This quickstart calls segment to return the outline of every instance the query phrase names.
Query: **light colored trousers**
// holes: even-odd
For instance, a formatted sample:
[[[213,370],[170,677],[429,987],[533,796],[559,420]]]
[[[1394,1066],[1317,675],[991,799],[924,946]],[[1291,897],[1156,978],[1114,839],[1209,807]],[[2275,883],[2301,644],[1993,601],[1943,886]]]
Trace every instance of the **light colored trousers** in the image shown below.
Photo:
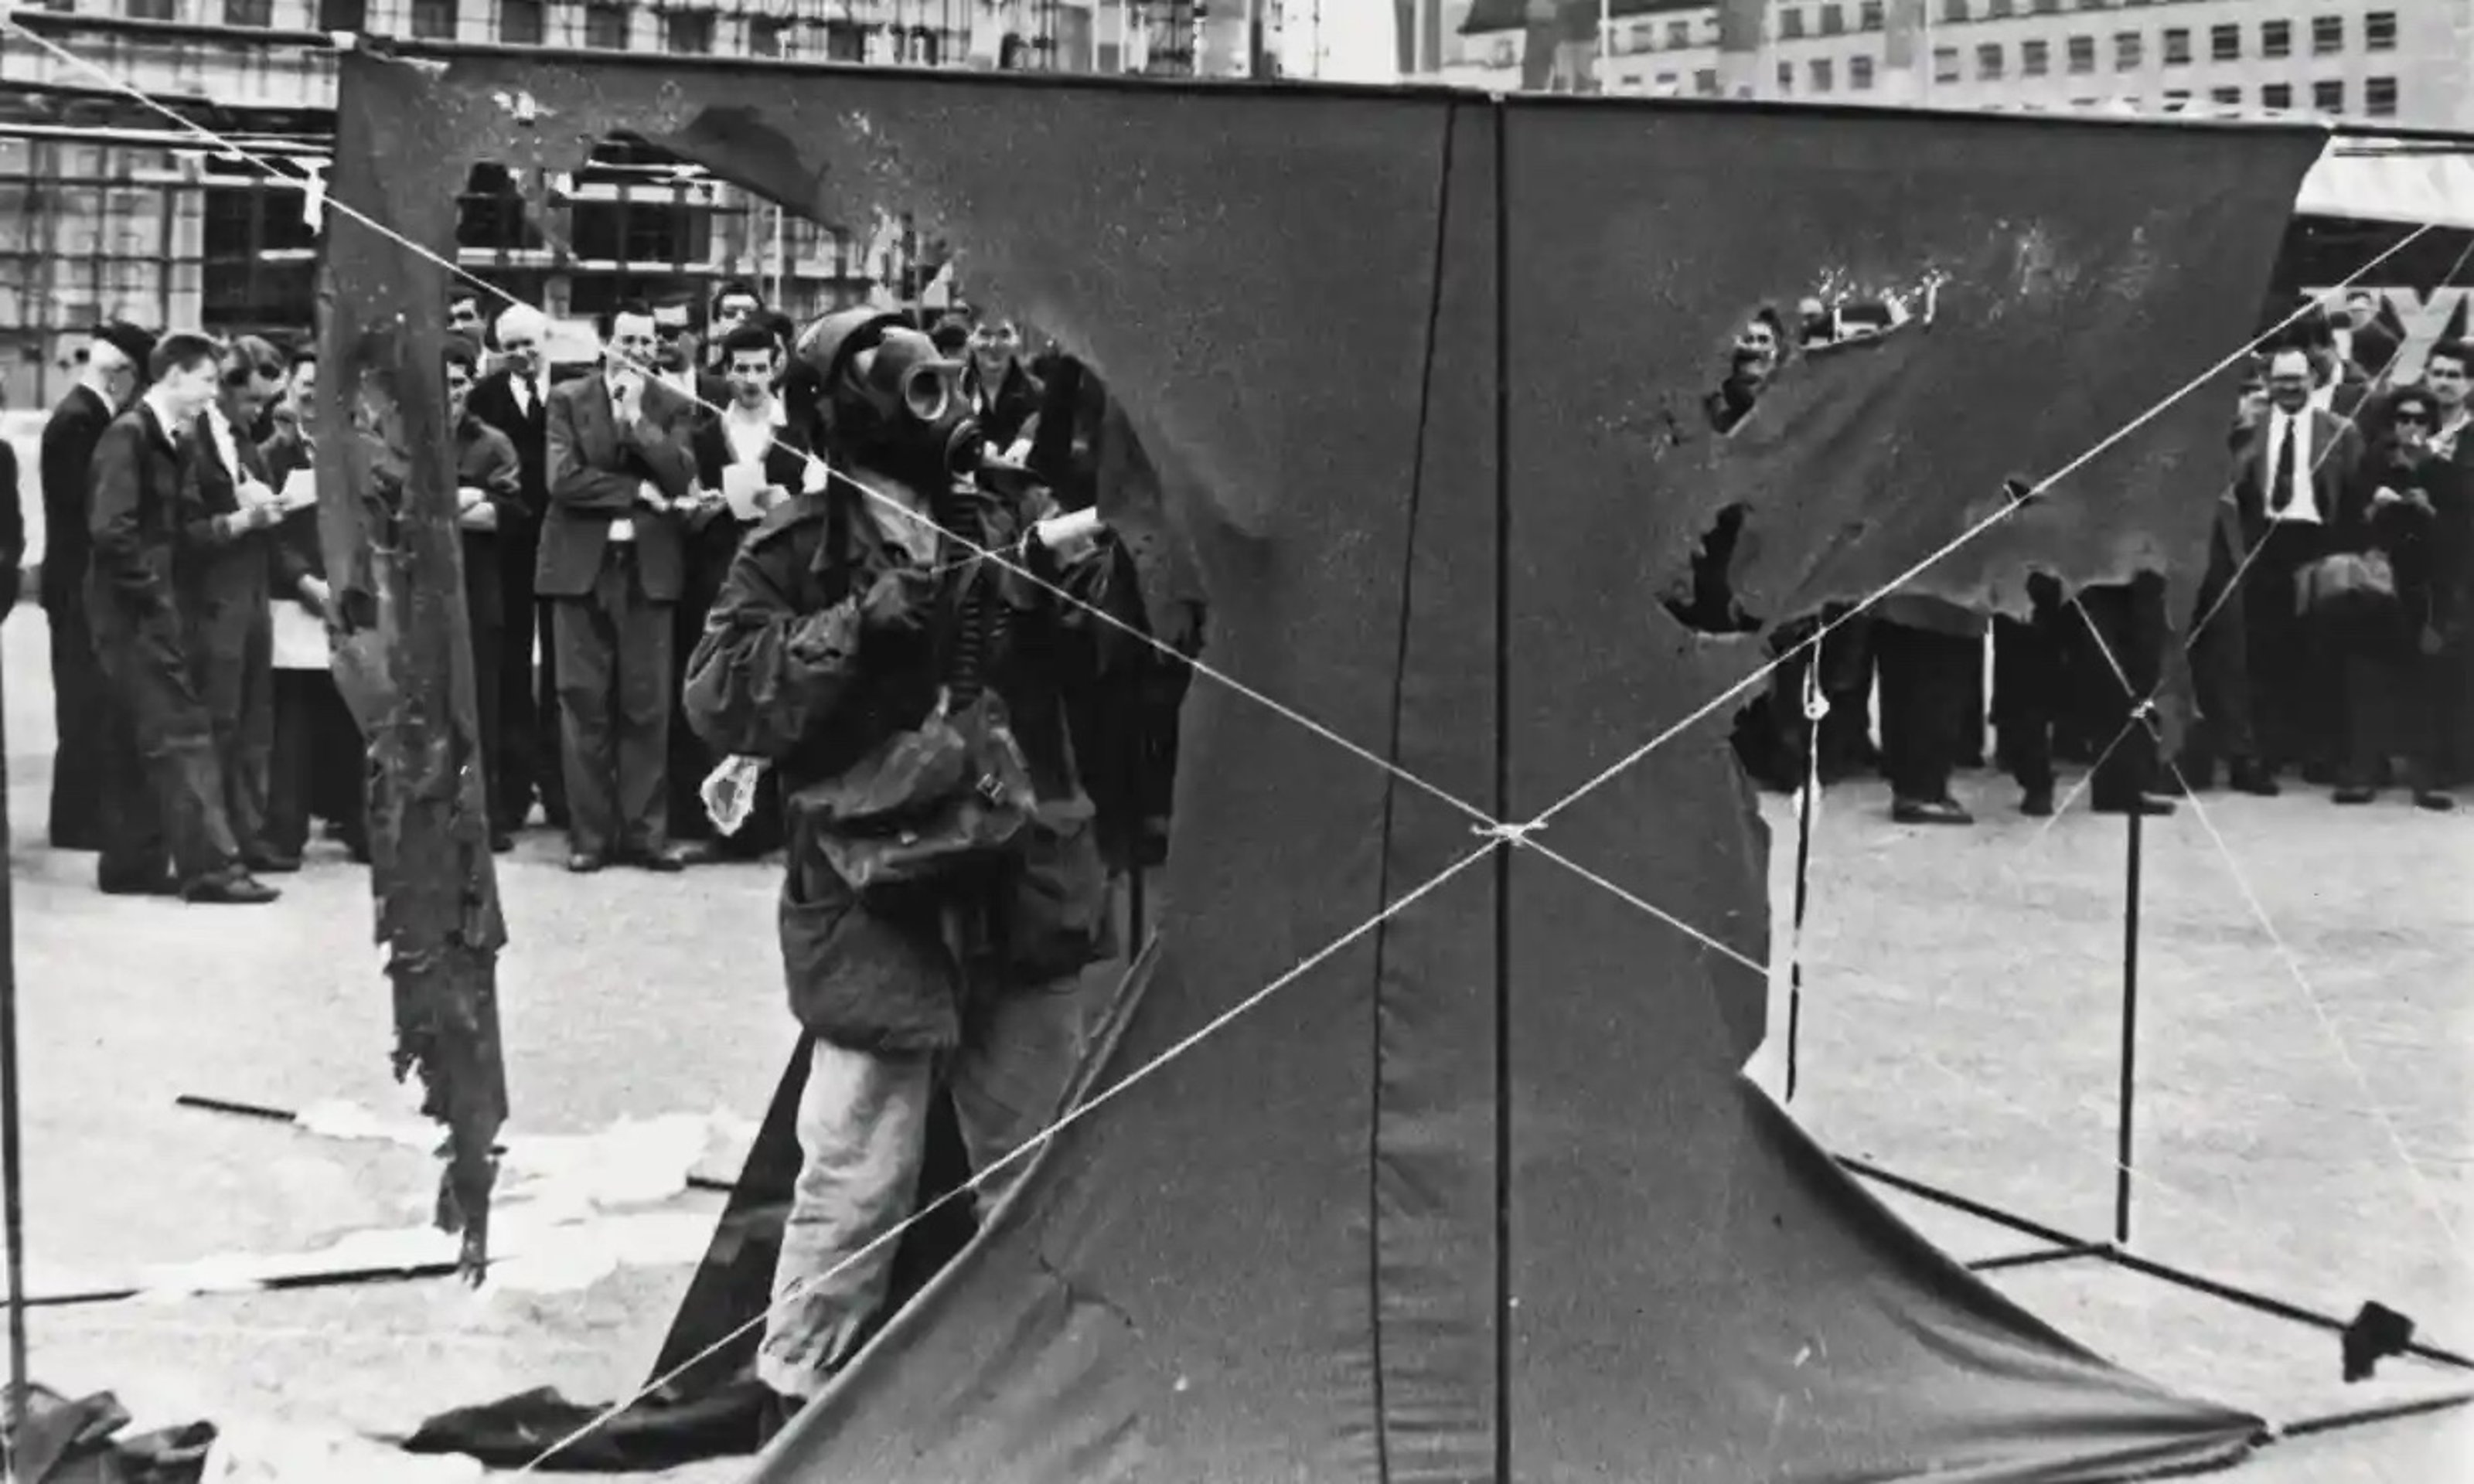
[[[783,1236],[757,1373],[775,1392],[805,1398],[817,1394],[848,1357],[884,1301],[900,1237],[877,1241],[913,1214],[938,1065],[927,1056],[894,1059],[816,1041],[795,1119],[803,1158]],[[965,1022],[962,1044],[945,1063],[962,1140],[975,1175],[1055,1122],[1113,982],[1107,974],[1094,971],[1030,988],[1010,988],[985,997]],[[1026,1153],[972,1190],[982,1221],[1035,1157]]]

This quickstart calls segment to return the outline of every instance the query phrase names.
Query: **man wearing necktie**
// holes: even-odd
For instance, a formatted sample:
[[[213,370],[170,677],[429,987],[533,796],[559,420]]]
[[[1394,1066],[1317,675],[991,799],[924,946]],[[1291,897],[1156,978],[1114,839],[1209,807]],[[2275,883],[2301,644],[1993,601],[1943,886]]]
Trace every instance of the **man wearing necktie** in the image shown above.
[[[2298,573],[2330,550],[2330,525],[2363,460],[2363,441],[2349,420],[2313,406],[2314,375],[2311,358],[2301,347],[2276,352],[2267,375],[2269,405],[2239,459],[2235,493],[2244,543],[2251,555],[2243,609],[2249,634],[2248,672],[2254,687],[2263,761],[2269,773],[2297,764],[2308,775],[2325,775],[2335,766],[2336,736],[2329,721],[2334,693],[2328,662],[2298,606]]]
[[[551,827],[566,827],[554,655],[546,606],[536,598],[535,571],[541,526],[547,504],[546,449],[546,317],[529,305],[516,304],[500,314],[495,324],[499,365],[474,386],[466,404],[471,415],[506,436],[518,454],[520,501],[505,513],[498,533],[503,622],[497,634],[498,712],[504,768],[492,781],[495,812],[512,828],[522,826],[538,794]],[[536,635],[541,665],[536,673]]]

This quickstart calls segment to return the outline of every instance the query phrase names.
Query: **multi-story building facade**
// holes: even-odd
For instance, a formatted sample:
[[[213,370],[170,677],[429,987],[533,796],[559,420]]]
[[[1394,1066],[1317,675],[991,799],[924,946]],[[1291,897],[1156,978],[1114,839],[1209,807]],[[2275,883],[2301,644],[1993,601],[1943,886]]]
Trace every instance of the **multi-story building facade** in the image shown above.
[[[47,406],[65,386],[73,347],[98,320],[120,316],[150,326],[301,335],[313,323],[317,232],[303,173],[323,177],[332,126],[335,51],[314,34],[349,31],[431,41],[938,65],[1176,74],[1227,70],[1249,29],[1211,15],[1211,0],[47,0],[15,15],[74,61],[26,36],[0,32],[0,380],[13,408]],[[552,182],[544,210],[495,166],[475,169],[461,205],[457,254],[463,269],[560,317],[584,317],[632,294],[700,295],[731,277],[751,280],[792,314],[813,313],[884,287],[910,298],[936,273],[939,249],[898,227],[837,233],[643,150],[614,141],[573,179]],[[127,93],[131,87],[246,150],[219,151]]]
[[[1893,79],[1886,49],[1884,0],[1771,0],[1758,77],[1764,96],[1827,102],[2019,110],[2101,109],[2231,114],[2299,113],[2441,128],[2474,128],[2474,0],[1923,0],[1913,66]],[[1693,0],[1613,0],[1612,21],[1591,69],[1607,92],[1715,96],[1720,92],[1716,9]],[[1478,0],[1446,42],[1440,72],[1446,80],[1497,88],[1518,85],[1525,0]]]

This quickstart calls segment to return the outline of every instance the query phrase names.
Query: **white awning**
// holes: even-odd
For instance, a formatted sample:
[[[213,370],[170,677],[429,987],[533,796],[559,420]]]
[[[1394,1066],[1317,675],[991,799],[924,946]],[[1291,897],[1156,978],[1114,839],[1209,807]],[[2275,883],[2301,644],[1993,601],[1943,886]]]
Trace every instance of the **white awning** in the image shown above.
[[[2296,204],[2296,214],[2474,229],[2474,141],[2463,143],[2339,136],[2330,140],[2320,159],[2306,176]]]

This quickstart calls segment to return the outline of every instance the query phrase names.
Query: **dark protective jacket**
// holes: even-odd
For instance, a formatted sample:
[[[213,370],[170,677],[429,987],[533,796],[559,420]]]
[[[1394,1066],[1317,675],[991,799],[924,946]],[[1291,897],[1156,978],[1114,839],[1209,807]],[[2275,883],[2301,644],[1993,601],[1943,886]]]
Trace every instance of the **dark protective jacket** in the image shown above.
[[[1063,688],[1118,661],[1124,632],[1021,576],[982,562],[969,580],[995,584],[1009,616],[982,671],[1007,712],[1042,807],[1013,861],[982,901],[889,905],[863,901],[829,868],[793,815],[779,923],[791,1010],[805,1028],[837,1044],[894,1055],[947,1049],[958,1041],[962,995],[1054,981],[1111,953],[1107,880],[1064,718]],[[934,632],[897,637],[861,632],[859,602],[882,574],[915,560],[885,536],[865,498],[838,478],[827,491],[795,495],[749,535],[724,583],[689,664],[684,705],[691,725],[717,753],[764,757],[778,771],[784,796],[846,774],[886,740],[928,717],[945,678],[943,643]],[[1083,603],[1131,624],[1140,618],[1107,541],[1050,580]],[[989,549],[1009,550],[1032,512],[995,494],[976,495]],[[987,925],[986,935],[958,944],[945,910],[960,904]]]

